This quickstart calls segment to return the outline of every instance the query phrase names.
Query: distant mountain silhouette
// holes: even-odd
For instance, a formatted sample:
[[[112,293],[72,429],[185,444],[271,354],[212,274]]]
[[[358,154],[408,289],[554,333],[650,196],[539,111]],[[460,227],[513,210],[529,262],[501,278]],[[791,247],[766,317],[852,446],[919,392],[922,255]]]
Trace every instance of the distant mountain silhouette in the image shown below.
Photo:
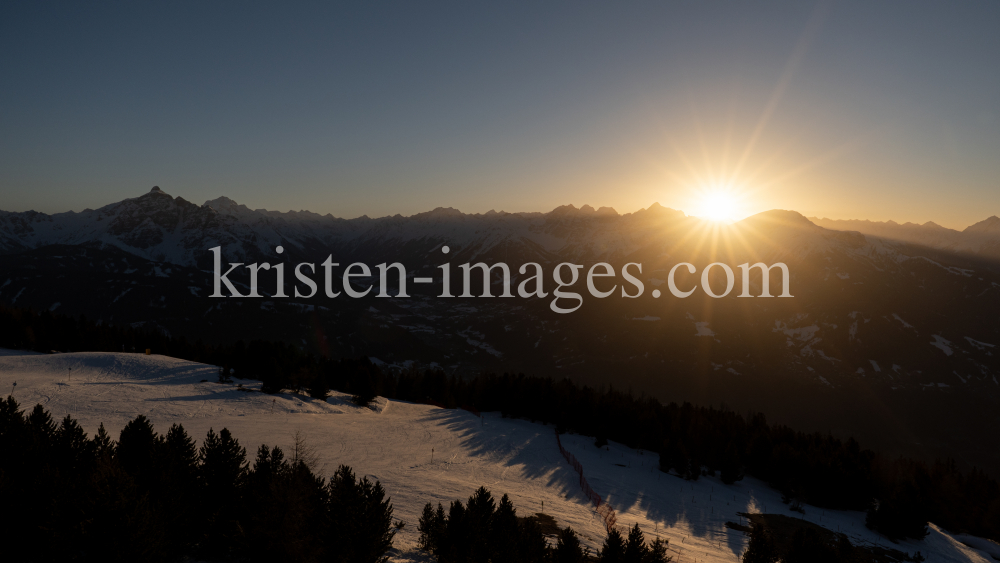
[[[571,377],[584,383],[629,388],[663,398],[759,410],[800,428],[856,434],[872,445],[926,458],[945,455],[1000,471],[1000,437],[995,431],[1000,404],[1000,329],[993,312],[1000,310],[1000,219],[993,217],[959,232],[941,226],[809,219],[794,211],[771,210],[725,227],[655,204],[633,213],[566,205],[547,213],[465,213],[446,207],[410,216],[344,219],[314,213],[253,210],[223,196],[198,206],[157,189],[138,197],[79,213],[0,212],[0,304],[80,315],[103,322],[142,325],[203,341],[278,340],[333,357],[370,356],[397,366],[438,365],[457,375],[474,375],[486,369]],[[548,273],[547,298],[438,298],[442,283],[407,285],[411,298],[325,298],[322,289],[314,299],[275,298],[274,272],[261,272],[262,299],[211,299],[213,246],[222,246],[225,262],[285,262],[285,293],[294,295],[294,263],[322,263],[329,255],[339,264],[401,262],[412,276],[437,276],[437,265],[451,262],[454,290],[458,264],[478,261],[510,264],[513,288],[524,278],[516,269],[525,262],[539,262]],[[696,265],[698,274],[677,277],[685,288],[698,286],[702,268],[715,261],[735,266],[759,261],[788,264],[792,298],[738,298],[743,286],[738,268],[733,293],[715,300],[700,290],[685,300],[671,296],[665,283],[671,267],[683,261]],[[617,292],[602,300],[586,294],[585,273],[573,289],[586,295],[579,311],[565,316],[551,312],[552,268],[564,261],[589,266],[606,260],[618,273],[627,262],[641,263],[642,297],[621,298],[622,276],[604,281]],[[244,292],[250,279],[242,268],[229,278]],[[719,292],[726,287],[720,267],[709,278]],[[779,294],[780,277],[772,272],[771,294]],[[761,293],[760,277],[752,278],[751,295]]]
[[[1000,218],[992,216],[961,231],[946,228],[929,221],[921,225],[910,223],[899,224],[893,221],[875,222],[864,220],[834,220],[822,218],[809,218],[813,223],[828,229],[847,231],[856,231],[862,234],[975,256],[1000,260]]]

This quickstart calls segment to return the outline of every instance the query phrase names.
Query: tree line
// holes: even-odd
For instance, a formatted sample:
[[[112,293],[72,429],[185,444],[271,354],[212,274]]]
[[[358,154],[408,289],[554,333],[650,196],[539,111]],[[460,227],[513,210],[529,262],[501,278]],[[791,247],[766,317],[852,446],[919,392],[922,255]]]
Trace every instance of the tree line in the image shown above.
[[[0,402],[0,498],[4,500],[0,516],[0,550],[5,561],[167,561],[192,557],[224,561],[319,561],[353,563],[384,563],[399,524],[392,521],[393,508],[380,483],[356,477],[351,468],[342,465],[328,481],[314,473],[302,456],[286,457],[281,448],[261,445],[251,467],[245,450],[227,429],[210,430],[199,448],[179,424],[173,424],[165,434],[158,434],[142,414],[128,422],[114,441],[102,424],[92,439],[69,415],[57,424],[41,405],[23,413],[12,396]]]
[[[486,487],[480,487],[468,500],[465,505],[459,500],[453,501],[447,511],[439,502],[435,510],[431,503],[426,504],[419,520],[419,545],[440,563],[581,563],[592,561],[599,563],[667,563],[673,559],[667,555],[668,541],[658,538],[648,544],[638,525],[634,526],[625,538],[616,528],[609,532],[601,549],[593,556],[588,548],[583,548],[576,532],[569,527],[558,530],[554,544],[549,547],[541,526],[534,517],[519,518],[513,505],[505,493],[498,504]]]
[[[843,440],[819,433],[806,433],[768,422],[762,413],[739,414],[728,409],[662,402],[609,386],[601,389],[578,385],[569,380],[519,374],[483,374],[474,378],[451,377],[439,370],[386,371],[365,358],[334,359],[308,354],[281,342],[255,341],[213,346],[126,327],[100,326],[85,319],[0,307],[0,346],[36,349],[121,351],[122,347],[151,348],[158,353],[221,366],[220,379],[232,375],[260,380],[264,392],[303,391],[321,399],[331,390],[349,393],[362,405],[377,397],[431,403],[450,408],[464,406],[555,425],[557,431],[593,436],[597,445],[609,440],[659,453],[660,469],[691,479],[713,474],[729,484],[751,474],[779,490],[790,504],[808,503],[821,508],[867,510],[867,524],[892,539],[924,537],[929,519],[949,530],[1000,540],[1000,483],[980,469],[961,471],[951,459],[929,463],[901,457],[891,458],[863,448],[853,439]]]

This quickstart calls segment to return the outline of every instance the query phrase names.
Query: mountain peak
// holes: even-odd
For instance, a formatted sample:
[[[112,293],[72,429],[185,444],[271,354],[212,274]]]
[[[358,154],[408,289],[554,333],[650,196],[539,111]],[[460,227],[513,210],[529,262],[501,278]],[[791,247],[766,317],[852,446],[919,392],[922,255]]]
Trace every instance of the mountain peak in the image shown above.
[[[992,216],[968,227],[963,231],[964,233],[989,234],[1000,233],[1000,219],[995,215]]]
[[[579,212],[579,209],[572,204],[568,204],[557,207],[550,212],[550,214],[556,215],[575,214]]]
[[[239,204],[235,201],[225,196],[222,196],[212,200],[207,201],[201,206],[210,208],[219,213],[225,213],[234,214],[238,212],[244,212],[249,213],[250,211],[245,205]]]
[[[817,227],[814,223],[797,211],[775,209],[756,214],[745,219],[738,223],[752,222],[761,222],[775,224],[779,224],[784,226],[807,227]]]
[[[460,210],[450,207],[438,207],[430,211],[414,214],[411,218],[437,218],[460,217],[464,214]]]

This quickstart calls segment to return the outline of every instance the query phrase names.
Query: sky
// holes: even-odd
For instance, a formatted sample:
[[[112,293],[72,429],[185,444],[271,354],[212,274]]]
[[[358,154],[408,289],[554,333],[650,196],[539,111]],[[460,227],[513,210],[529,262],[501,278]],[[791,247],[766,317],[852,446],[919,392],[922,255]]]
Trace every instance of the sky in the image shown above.
[[[224,195],[254,208],[308,210],[343,217],[409,215],[442,206],[477,213],[489,210],[546,211],[563,204],[610,206],[625,214],[658,202],[698,216],[721,204],[734,219],[776,207],[827,218],[911,221],[963,228],[1000,210],[1000,2],[729,2],[678,0],[627,2],[438,2],[377,0],[368,2],[160,2],[100,3],[7,2],[0,4],[0,210],[56,212],[92,208],[147,192],[153,185],[197,204]]]

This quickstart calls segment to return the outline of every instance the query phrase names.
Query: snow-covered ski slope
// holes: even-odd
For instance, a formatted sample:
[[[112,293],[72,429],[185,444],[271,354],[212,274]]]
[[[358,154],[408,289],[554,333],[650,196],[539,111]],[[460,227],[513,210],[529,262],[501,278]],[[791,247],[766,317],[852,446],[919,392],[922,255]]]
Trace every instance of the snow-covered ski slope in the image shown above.
[[[199,443],[209,429],[229,428],[252,457],[260,443],[288,448],[298,430],[319,455],[318,470],[328,476],[342,463],[383,483],[394,505],[395,516],[408,523],[395,540],[394,561],[425,561],[417,546],[417,521],[423,504],[465,499],[482,484],[496,496],[509,494],[521,516],[541,511],[554,517],[560,527],[572,526],[592,549],[599,548],[604,536],[603,524],[580,489],[577,475],[558,451],[553,427],[521,420],[504,419],[498,413],[484,413],[482,420],[469,412],[381,399],[373,409],[356,407],[341,393],[322,401],[304,395],[259,393],[259,382],[235,380],[234,384],[218,384],[216,367],[157,355],[101,353],[34,354],[0,349],[0,393],[8,394],[16,380],[14,395],[24,409],[40,403],[58,419],[71,414],[91,435],[102,422],[113,436],[138,413],[151,418],[158,432],[165,432],[172,423],[181,423]],[[581,461],[590,485],[617,510],[619,526],[639,524],[649,538],[658,535],[668,539],[676,562],[735,562],[747,543],[743,534],[724,527],[726,521],[741,521],[737,513],[763,511],[803,518],[780,502],[780,494],[751,477],[731,486],[711,477],[692,482],[658,472],[656,454],[634,450],[613,442],[605,450],[594,447],[592,438],[564,434],[561,443]],[[902,543],[891,547],[911,553],[920,550],[930,562],[991,562],[990,556],[966,546],[932,524],[930,536],[923,541]],[[804,518],[850,535],[853,541],[888,543],[865,528],[862,512],[826,511],[806,505]]]

